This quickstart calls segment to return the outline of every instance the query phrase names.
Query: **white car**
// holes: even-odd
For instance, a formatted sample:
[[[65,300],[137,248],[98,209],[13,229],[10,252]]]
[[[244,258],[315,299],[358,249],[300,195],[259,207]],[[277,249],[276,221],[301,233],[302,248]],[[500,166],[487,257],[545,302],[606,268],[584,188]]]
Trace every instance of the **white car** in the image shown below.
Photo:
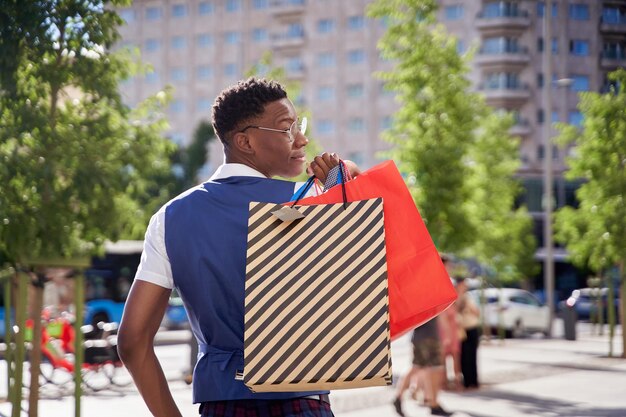
[[[519,337],[534,332],[549,333],[550,319],[549,308],[541,303],[534,295],[525,290],[513,288],[488,288],[483,290],[477,289],[468,292],[480,307],[482,320],[492,329],[496,329],[500,326],[504,328],[507,334],[513,337]],[[481,300],[484,300],[484,305],[481,305]]]

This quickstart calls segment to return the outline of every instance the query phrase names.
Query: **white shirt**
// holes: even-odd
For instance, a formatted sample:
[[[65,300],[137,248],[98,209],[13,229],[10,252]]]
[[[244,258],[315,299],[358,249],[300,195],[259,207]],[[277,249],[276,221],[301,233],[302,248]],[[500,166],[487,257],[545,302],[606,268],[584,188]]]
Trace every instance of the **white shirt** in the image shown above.
[[[145,236],[143,250],[140,263],[134,278],[149,282],[170,289],[174,287],[173,279],[170,262],[166,251],[164,233],[165,235],[165,214],[167,204],[151,217]],[[230,163],[226,163],[218,167],[215,173],[211,176],[210,181],[236,176],[254,177],[267,178],[262,173],[244,164]],[[314,186],[305,196],[318,195]],[[300,182],[295,184],[294,192],[304,184]]]

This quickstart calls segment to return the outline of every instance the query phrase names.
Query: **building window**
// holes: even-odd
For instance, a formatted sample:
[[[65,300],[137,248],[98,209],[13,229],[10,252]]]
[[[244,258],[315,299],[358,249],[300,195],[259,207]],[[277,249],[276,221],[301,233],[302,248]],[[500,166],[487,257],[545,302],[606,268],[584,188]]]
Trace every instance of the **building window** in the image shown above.
[[[537,112],[537,124],[543,124],[545,120],[545,114],[543,109],[538,109]]]
[[[335,28],[335,21],[332,19],[319,19],[317,23],[317,32],[320,33],[324,34],[333,32]]]
[[[583,122],[583,115],[578,111],[570,111],[568,117],[568,123],[575,126],[582,126]]]
[[[155,70],[153,70],[145,75],[146,84],[147,83],[152,84],[156,84],[159,80],[160,78],[158,72]]]
[[[605,42],[603,46],[602,57],[608,59],[620,59],[618,60],[626,59],[626,42],[622,43],[615,41],[610,42]]]
[[[227,0],[226,5],[226,11],[230,13],[237,12],[241,9],[241,0]]]
[[[333,67],[335,64],[335,57],[333,53],[331,52],[323,52],[318,54],[317,58],[318,66],[322,68],[326,68]]]
[[[466,50],[464,41],[457,39],[456,42],[456,50],[458,55],[464,54]]]
[[[253,8],[256,10],[260,10],[267,9],[269,4],[268,0],[254,0],[253,3]]]
[[[545,2],[540,0],[537,4],[537,14],[539,17],[543,17],[545,13]],[[552,4],[552,18],[556,18],[558,15],[558,4],[554,2]]]
[[[493,1],[486,4],[482,12],[482,16],[488,18],[511,17],[520,16],[521,14],[519,10],[517,2],[505,1]]]
[[[484,84],[484,88],[488,90],[511,89],[520,89],[522,85],[519,79],[519,74],[516,73],[501,72],[497,73],[493,73],[487,74]]]
[[[300,23],[292,23],[288,25],[286,35],[288,39],[296,39],[303,38],[304,36],[304,28],[302,24]]]
[[[317,122],[316,127],[317,132],[321,135],[328,135],[334,133],[335,129],[334,121],[326,119],[322,119]]]
[[[287,72],[290,73],[299,73],[303,71],[304,69],[304,65],[301,57],[297,56],[293,56],[295,57],[291,57],[287,58],[286,67]]]
[[[537,48],[538,52],[543,52],[544,50],[544,39],[543,37],[539,37],[537,41]],[[552,53],[554,54],[558,54],[558,39],[553,37],[552,42]]]
[[[551,123],[557,123],[561,120],[560,119],[558,111],[552,111],[551,118]]]
[[[359,166],[363,166],[365,162],[365,156],[363,151],[353,151],[355,152],[350,152],[348,155],[348,159],[353,162],[357,165]]]
[[[335,91],[333,87],[329,86],[323,86],[319,87],[317,96],[319,101],[329,101],[334,100],[335,96]]]
[[[607,6],[603,8],[602,15],[602,22],[608,24],[626,24],[626,9],[621,9],[618,7],[613,7]]]
[[[352,16],[348,18],[348,29],[354,31],[363,29],[365,25],[365,20],[363,16],[362,15],[358,15],[356,16]]]
[[[349,119],[348,124],[348,130],[355,133],[359,132],[363,132],[365,129],[365,124],[364,119],[359,117],[357,117]]]
[[[569,9],[569,15],[572,20],[589,20],[590,18],[589,6],[586,4],[578,3],[576,4],[570,4]]]
[[[520,49],[517,38],[503,37],[495,37],[493,38],[486,38],[483,43],[480,52],[487,54],[496,54],[515,53],[521,50]]]
[[[237,65],[233,63],[229,63],[224,65],[224,75],[230,77],[236,76],[237,74]]]
[[[204,98],[200,98],[199,100],[198,98],[196,105],[196,109],[199,111],[207,111],[211,110],[212,106],[212,102],[210,99]]]
[[[136,13],[134,9],[124,9],[120,11],[120,16],[126,23],[130,23],[135,21],[136,15]]]
[[[464,13],[464,9],[463,5],[458,4],[458,5],[447,6],[445,9],[445,19],[448,20],[457,20],[462,19]]]
[[[269,36],[267,30],[263,28],[257,28],[252,30],[252,38],[254,42],[262,42],[267,41]]]
[[[365,60],[365,54],[364,50],[360,49],[358,49],[354,50],[348,51],[348,63],[351,64],[359,64],[364,62]]]
[[[570,52],[572,55],[581,56],[588,56],[589,54],[589,41],[587,40],[574,39],[570,41]]]
[[[152,21],[161,19],[162,15],[162,11],[160,7],[148,7],[145,12],[145,16],[147,20]]]
[[[151,38],[152,39],[147,39],[145,42],[145,48],[146,52],[155,52],[159,50],[160,48],[160,40]]]
[[[187,6],[184,4],[177,4],[172,6],[172,17],[177,18],[179,18],[187,16]]]
[[[544,145],[539,145],[537,149],[537,159],[542,160],[545,158],[545,152]],[[558,160],[558,155],[559,155],[558,151],[558,147],[554,146],[553,145],[552,152],[552,159],[554,160]],[[552,195],[557,195],[555,194],[554,194]]]
[[[572,82],[571,89],[578,92],[583,91],[589,91],[589,85],[590,81],[588,76],[584,75],[575,75],[573,76],[572,77]]]
[[[196,42],[197,46],[201,48],[205,48],[211,46],[213,43],[213,39],[212,35],[207,33],[203,33],[196,36]]]
[[[380,121],[380,130],[382,131],[390,129],[392,126],[392,117],[390,116],[384,116]]]
[[[215,12],[215,8],[212,2],[202,2],[198,4],[198,11],[199,15],[207,15],[212,14]]]
[[[170,111],[173,113],[180,113],[185,110],[185,105],[184,101],[180,100],[173,100],[170,105]]]
[[[185,81],[186,77],[186,73],[184,68],[176,67],[178,68],[172,68],[171,71],[171,80],[180,82],[181,81]]]
[[[235,44],[239,43],[240,37],[240,36],[239,32],[235,31],[230,31],[225,33],[224,38],[225,36],[225,42],[228,44]]]
[[[171,39],[171,47],[176,50],[178,50],[186,48],[186,38],[182,36],[176,36]]]
[[[347,94],[348,98],[360,98],[364,96],[364,86],[361,82],[357,84],[349,84],[346,89]]]
[[[201,80],[205,80],[211,78],[213,75],[213,71],[210,65],[202,65],[197,67],[196,72],[197,78]]]

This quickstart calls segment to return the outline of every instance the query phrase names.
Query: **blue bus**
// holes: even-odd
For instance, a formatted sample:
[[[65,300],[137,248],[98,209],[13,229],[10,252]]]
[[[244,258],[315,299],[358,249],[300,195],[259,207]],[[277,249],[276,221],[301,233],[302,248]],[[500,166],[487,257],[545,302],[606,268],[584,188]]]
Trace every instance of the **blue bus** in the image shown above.
[[[84,323],[95,325],[100,321],[120,323],[125,302],[140,261],[143,248],[143,241],[127,241],[122,240],[114,243],[108,242],[105,246],[105,257],[93,257],[91,267],[85,271],[85,310]],[[163,322],[164,326],[168,328],[181,328],[187,326],[187,316],[181,301],[177,294],[173,291]]]

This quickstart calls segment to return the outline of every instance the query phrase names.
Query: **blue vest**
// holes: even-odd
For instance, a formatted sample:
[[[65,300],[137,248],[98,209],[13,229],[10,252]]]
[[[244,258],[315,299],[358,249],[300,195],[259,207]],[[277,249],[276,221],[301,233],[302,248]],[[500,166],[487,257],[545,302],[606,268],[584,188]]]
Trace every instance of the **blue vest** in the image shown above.
[[[193,332],[199,344],[199,353],[193,379],[193,403],[209,401],[244,399],[286,399],[329,392],[325,391],[290,393],[253,393],[241,381],[235,379],[236,373],[243,371],[244,291],[246,260],[248,209],[250,201],[280,203],[289,201],[294,192],[294,182],[252,177],[232,177],[207,182],[190,190],[169,203],[165,210],[165,244],[172,270],[174,285],[183,300]]]

